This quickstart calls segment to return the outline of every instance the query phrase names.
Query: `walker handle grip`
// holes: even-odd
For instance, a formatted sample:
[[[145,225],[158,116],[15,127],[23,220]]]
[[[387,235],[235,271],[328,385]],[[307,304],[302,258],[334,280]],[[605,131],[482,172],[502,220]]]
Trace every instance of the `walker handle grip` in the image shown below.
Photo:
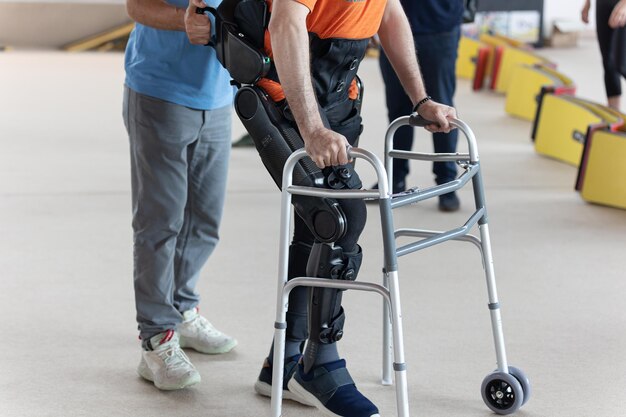
[[[439,126],[439,124],[437,123],[426,119],[416,113],[412,113],[414,114],[411,114],[409,120],[409,124],[414,127],[424,127],[428,125],[432,125],[433,124]]]

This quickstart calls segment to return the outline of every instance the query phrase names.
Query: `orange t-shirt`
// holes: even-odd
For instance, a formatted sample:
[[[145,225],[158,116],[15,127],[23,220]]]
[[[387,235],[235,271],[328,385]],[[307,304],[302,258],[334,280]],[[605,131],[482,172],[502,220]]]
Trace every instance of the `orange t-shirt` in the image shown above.
[[[378,31],[383,16],[387,1],[383,0],[292,0],[302,4],[309,9],[310,13],[307,17],[307,31],[315,34],[322,39],[336,38],[360,40],[369,38],[375,35]],[[263,79],[258,83],[276,102],[285,98],[281,85],[272,80]],[[268,55],[272,57],[270,33],[266,32],[265,44]],[[350,87],[350,98],[356,98],[357,90],[354,81]],[[266,0],[271,10],[273,0]]]
[[[315,34],[322,39],[334,38],[349,39],[369,39],[377,33],[387,4],[387,0],[293,0],[307,7],[311,11],[306,20],[307,31]],[[274,101],[281,101],[286,97],[280,84],[264,77],[257,84],[266,91]],[[265,31],[265,46],[268,56],[272,57],[272,47],[269,32]],[[350,99],[355,99],[357,95],[356,84],[353,80],[349,90]],[[272,0],[266,0],[271,11],[272,5]]]
[[[377,33],[379,28],[386,5],[386,0],[295,0],[308,8],[311,12],[307,18],[307,31],[317,34],[319,38],[368,39]]]

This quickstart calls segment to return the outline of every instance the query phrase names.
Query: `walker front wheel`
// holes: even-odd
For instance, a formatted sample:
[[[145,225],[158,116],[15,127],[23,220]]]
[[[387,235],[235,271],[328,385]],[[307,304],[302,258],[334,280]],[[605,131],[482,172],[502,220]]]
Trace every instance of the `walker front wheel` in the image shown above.
[[[521,369],[511,366],[509,366],[509,373],[515,377],[521,384],[524,396],[522,406],[530,399],[532,390],[529,378],[527,376]]]
[[[520,383],[517,378],[510,374],[501,372],[495,372],[486,376],[483,382],[481,388],[482,397],[486,405],[494,412],[501,415],[506,415],[511,414],[518,410],[522,405],[524,401],[524,392]]]

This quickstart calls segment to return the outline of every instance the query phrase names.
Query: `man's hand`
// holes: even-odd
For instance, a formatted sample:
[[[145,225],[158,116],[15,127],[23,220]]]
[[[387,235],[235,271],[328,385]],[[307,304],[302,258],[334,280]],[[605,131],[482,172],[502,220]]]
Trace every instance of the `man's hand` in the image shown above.
[[[620,27],[624,27],[626,24],[626,1],[622,0],[615,6],[610,16],[608,23],[611,28],[615,29]]]
[[[185,30],[189,39],[190,43],[197,45],[207,45],[211,37],[211,23],[207,15],[196,13],[196,8],[203,8],[208,6],[201,0],[190,0],[184,17],[185,25]]]
[[[425,126],[425,129],[433,133],[442,132],[447,133],[454,128],[450,125],[449,120],[457,117],[456,110],[452,107],[429,100],[421,105],[418,112],[424,119],[435,122],[437,123]]]
[[[346,138],[342,135],[329,129],[323,127],[303,136],[306,151],[313,161],[320,169],[331,166],[343,165],[350,162],[347,155],[347,148],[349,144]]]

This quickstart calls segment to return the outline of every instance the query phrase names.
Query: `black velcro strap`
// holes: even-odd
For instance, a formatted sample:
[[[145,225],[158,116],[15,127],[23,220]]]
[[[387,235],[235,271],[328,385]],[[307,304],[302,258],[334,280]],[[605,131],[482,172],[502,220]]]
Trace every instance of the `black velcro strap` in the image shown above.
[[[351,164],[342,165],[326,168],[322,171],[326,178],[327,185],[333,189],[358,189],[362,188],[362,183],[358,175]]]
[[[315,377],[311,382],[307,381],[307,385],[313,389],[311,391],[316,393],[318,398],[325,396],[330,398],[337,389],[342,386],[355,384],[346,367],[342,367],[322,375]]]
[[[340,312],[332,321],[327,328],[321,331],[319,337],[321,343],[327,344],[334,343],[340,340],[343,336],[343,329],[345,321],[345,313],[343,307],[340,307]]]

